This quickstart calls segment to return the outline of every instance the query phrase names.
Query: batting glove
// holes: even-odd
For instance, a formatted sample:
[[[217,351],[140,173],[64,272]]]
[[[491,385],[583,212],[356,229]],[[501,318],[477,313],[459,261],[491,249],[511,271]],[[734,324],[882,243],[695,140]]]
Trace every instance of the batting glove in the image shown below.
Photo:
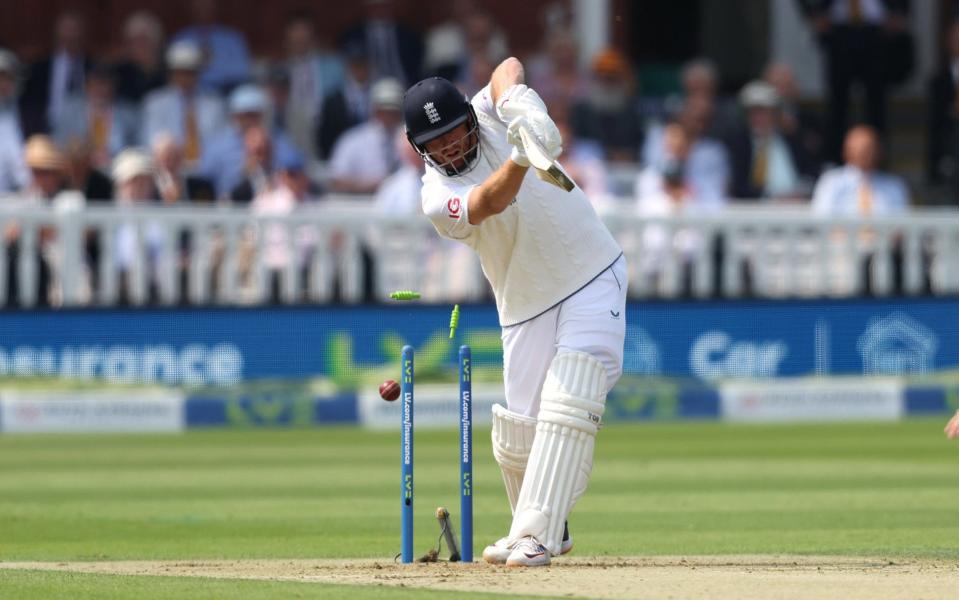
[[[560,132],[551,118],[545,112],[537,111],[532,111],[525,116],[527,128],[529,132],[533,134],[547,150],[553,158],[557,158],[562,152],[562,140]]]
[[[518,116],[511,120],[507,129],[507,142],[513,146],[510,157],[513,162],[522,167],[529,167],[530,163],[525,152],[525,146],[519,132],[521,128],[527,127],[526,117]]]
[[[547,113],[547,109],[543,101],[535,91],[523,84],[515,84],[506,89],[496,103],[496,112],[499,118],[505,123],[510,123],[516,116],[524,116],[532,111]]]

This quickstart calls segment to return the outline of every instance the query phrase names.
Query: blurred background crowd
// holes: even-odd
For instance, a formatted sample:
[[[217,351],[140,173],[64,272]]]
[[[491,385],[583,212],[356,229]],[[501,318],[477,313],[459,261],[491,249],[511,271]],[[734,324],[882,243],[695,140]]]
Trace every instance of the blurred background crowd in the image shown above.
[[[525,65],[528,82],[544,99],[564,136],[563,164],[598,208],[634,206],[637,214],[655,216],[719,212],[732,203],[803,206],[823,216],[887,216],[905,214],[913,204],[959,204],[959,25],[948,25],[952,2],[937,2],[938,15],[947,22],[934,32],[937,69],[916,94],[897,95],[898,86],[915,76],[917,57],[913,8],[907,0],[773,0],[757,11],[747,2],[728,2],[726,19],[746,22],[787,2],[797,19],[789,25],[817,42],[823,93],[810,98],[796,81],[795,64],[775,58],[770,48],[750,56],[745,68],[729,69],[730,57],[713,57],[702,23],[716,7],[693,0],[652,8],[624,1],[603,1],[608,33],[603,40],[584,38],[580,12],[589,2],[533,1],[511,13],[509,3],[477,0],[416,3],[393,0],[362,0],[349,7],[329,7],[324,3],[278,3],[268,24],[243,13],[244,2],[184,0],[170,3],[121,2],[111,11],[109,39],[94,38],[93,31],[104,32],[97,3],[42,3],[47,29],[15,35],[16,13],[0,31],[0,194],[12,202],[166,206],[196,204],[245,206],[254,214],[287,214],[306,203],[318,208],[332,194],[347,194],[388,214],[416,214],[423,164],[404,139],[400,109],[405,87],[427,75],[444,75],[470,96],[481,89],[500,60],[515,54]],[[697,238],[667,241],[663,230],[644,233],[650,270],[670,242],[695,246]],[[16,288],[18,226],[9,222],[3,231],[9,260],[7,294]],[[698,15],[700,23],[683,23],[684,14]],[[122,262],[124,238],[117,241]]]

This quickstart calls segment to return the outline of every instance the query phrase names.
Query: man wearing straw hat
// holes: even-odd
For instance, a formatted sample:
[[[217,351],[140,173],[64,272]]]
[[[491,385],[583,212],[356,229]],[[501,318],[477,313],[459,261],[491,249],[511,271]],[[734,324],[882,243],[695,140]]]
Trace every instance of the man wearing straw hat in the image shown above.
[[[21,191],[20,197],[24,206],[43,205],[53,205],[61,202],[60,194],[65,186],[65,159],[51,138],[44,135],[34,135],[28,139],[24,149],[24,160],[30,172],[31,183]],[[8,222],[4,229],[4,242],[7,248],[7,305],[16,306],[22,304],[26,291],[22,288],[21,272],[19,267],[21,252],[27,251],[22,246],[22,226],[16,222]],[[55,230],[43,227],[38,232],[38,242],[34,250],[37,258],[35,299],[38,306],[50,306],[51,259],[49,251],[55,239]]]

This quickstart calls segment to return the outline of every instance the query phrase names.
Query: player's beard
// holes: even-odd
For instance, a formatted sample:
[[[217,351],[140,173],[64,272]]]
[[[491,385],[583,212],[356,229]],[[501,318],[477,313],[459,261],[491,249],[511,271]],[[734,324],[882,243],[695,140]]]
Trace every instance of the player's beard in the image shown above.
[[[461,147],[466,143],[466,149],[460,151],[459,155],[441,162],[435,158],[436,154],[444,154],[442,150],[438,153],[430,153],[429,157],[436,167],[450,176],[458,176],[467,173],[476,165],[480,150],[479,135],[479,128],[477,123],[464,136],[449,145],[458,145]]]

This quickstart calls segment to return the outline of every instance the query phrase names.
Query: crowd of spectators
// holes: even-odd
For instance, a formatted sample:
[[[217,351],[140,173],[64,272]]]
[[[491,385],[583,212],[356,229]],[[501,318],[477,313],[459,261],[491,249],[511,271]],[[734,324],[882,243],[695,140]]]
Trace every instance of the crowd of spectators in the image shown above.
[[[192,1],[190,25],[169,36],[157,16],[140,10],[129,15],[122,30],[123,57],[110,63],[90,54],[83,14],[64,11],[55,22],[50,56],[25,65],[11,51],[0,49],[0,193],[50,203],[67,189],[89,203],[220,203],[249,206],[254,215],[285,213],[330,193],[363,194],[382,210],[405,214],[416,210],[422,165],[403,140],[401,110],[404,87],[426,75],[439,74],[452,80],[468,95],[479,90],[511,47],[502,27],[473,0],[450,1],[447,19],[427,32],[413,31],[396,21],[392,0],[364,0],[365,18],[333,42],[319,38],[312,12],[295,12],[287,16],[281,38],[282,60],[252,57],[242,33],[219,22],[215,0]],[[638,213],[658,216],[720,210],[734,198],[756,203],[807,202],[819,215],[899,214],[909,206],[909,191],[897,176],[879,172],[886,86],[861,64],[861,56],[842,56],[841,42],[881,26],[902,28],[901,8],[876,0],[861,14],[828,2],[802,2],[817,33],[832,40],[825,56],[831,93],[822,117],[802,104],[789,65],[773,63],[739,90],[729,90],[709,58],[692,59],[679,71],[679,92],[650,102],[639,87],[635,67],[621,50],[606,47],[583,64],[570,23],[558,23],[544,35],[540,50],[523,57],[528,83],[542,95],[565,138],[563,163],[597,206],[634,202]],[[954,140],[959,110],[959,26],[955,26],[949,38],[952,61],[932,84],[930,178],[959,180],[959,147]],[[643,270],[655,271],[656,259],[671,243],[691,255],[703,241],[689,231],[667,239],[665,232],[649,228],[644,241],[649,250]],[[866,87],[866,124],[849,128],[849,85],[858,80]],[[282,232],[272,230],[268,266],[277,271],[289,258]],[[608,170],[618,165],[632,166],[637,174],[632,191],[615,190]],[[4,231],[9,261],[16,261],[17,227]],[[8,268],[8,298],[16,285],[16,269]]]

